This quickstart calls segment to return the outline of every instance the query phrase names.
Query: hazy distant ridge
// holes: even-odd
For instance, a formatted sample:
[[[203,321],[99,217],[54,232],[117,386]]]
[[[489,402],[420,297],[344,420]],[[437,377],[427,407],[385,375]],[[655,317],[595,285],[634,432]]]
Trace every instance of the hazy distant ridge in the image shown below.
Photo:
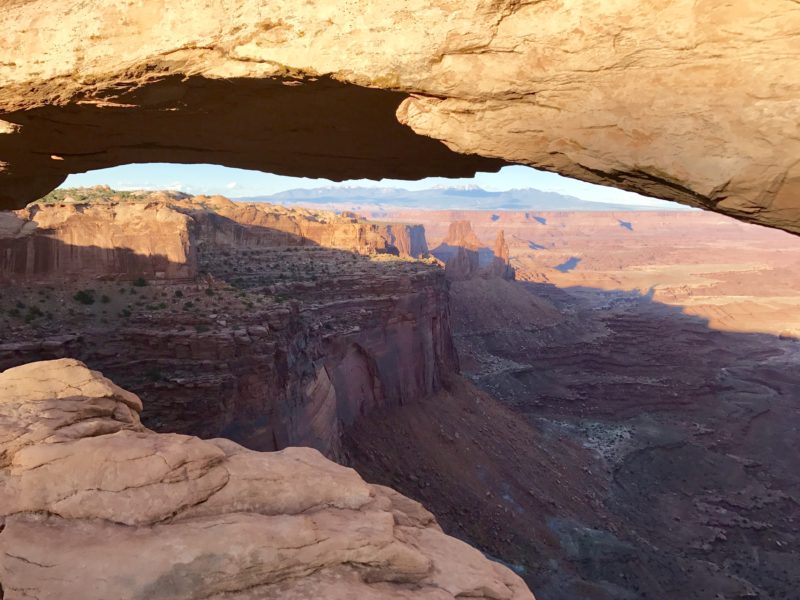
[[[496,192],[488,191],[476,186],[459,187],[439,187],[422,190],[408,190],[400,188],[342,187],[327,187],[289,190],[270,195],[236,198],[236,200],[259,201],[286,204],[348,204],[347,208],[357,209],[363,206],[375,207],[420,208],[443,210],[449,209],[567,211],[642,211],[665,210],[664,208],[651,206],[592,202],[572,196],[530,188]],[[692,210],[682,205],[674,204],[674,210]]]

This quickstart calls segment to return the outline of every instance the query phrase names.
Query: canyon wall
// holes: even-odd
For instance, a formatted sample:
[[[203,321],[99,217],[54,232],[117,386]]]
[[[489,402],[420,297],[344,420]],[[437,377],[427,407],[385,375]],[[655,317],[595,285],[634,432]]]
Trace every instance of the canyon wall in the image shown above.
[[[33,205],[20,211],[0,213],[0,281],[49,281],[107,279],[144,277],[154,279],[189,279],[197,274],[196,250],[191,240],[191,218],[163,204],[122,202],[108,205],[93,204]]]
[[[358,218],[337,216],[332,213],[303,210],[292,211],[273,205],[239,205],[223,197],[197,197],[159,192],[122,199],[107,198],[96,202],[35,203],[20,211],[0,212],[0,281],[32,282],[104,279],[190,279],[197,276],[197,248],[203,244],[216,250],[222,247],[266,247],[280,245],[317,245],[359,253],[388,253],[406,257],[419,257],[427,253],[424,228],[418,225],[371,223]],[[114,194],[98,188],[92,192],[101,197]]]
[[[274,450],[293,445],[311,446],[337,457],[342,429],[377,406],[400,405],[429,396],[439,390],[443,374],[458,370],[449,324],[448,287],[443,272],[433,264],[411,259],[406,252],[426,249],[422,227],[370,223],[352,217],[266,205],[238,205],[223,198],[194,198],[33,206],[11,216],[19,227],[0,240],[7,259],[3,272],[22,311],[11,303],[1,323],[0,369],[38,360],[65,357],[79,358],[139,393],[146,400],[145,423],[157,430],[233,439],[255,449]],[[80,270],[81,262],[66,263],[64,257],[95,257],[95,249],[82,244],[109,245],[120,238],[133,260],[121,265],[112,259],[123,250],[108,250],[109,260],[92,263],[92,269]],[[138,269],[172,247],[183,250],[160,272]],[[164,224],[163,235],[153,238],[149,234],[158,223]]]
[[[366,221],[353,214],[335,215],[329,212],[304,209],[285,209],[277,205],[263,204],[237,204],[226,198],[197,196],[178,205],[180,209],[188,210],[201,229],[202,243],[242,247],[251,247],[283,245],[315,245],[361,253],[381,252],[408,257],[420,257],[427,253],[424,227],[415,224],[377,223]]]

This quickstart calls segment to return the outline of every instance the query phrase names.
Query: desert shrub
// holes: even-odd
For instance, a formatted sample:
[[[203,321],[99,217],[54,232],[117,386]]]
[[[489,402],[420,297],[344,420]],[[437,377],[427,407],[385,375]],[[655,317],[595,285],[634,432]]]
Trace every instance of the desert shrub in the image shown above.
[[[150,381],[155,382],[162,381],[164,378],[160,370],[156,368],[152,368],[147,371],[145,375]]]
[[[38,306],[30,306],[26,315],[25,318],[26,323],[29,323],[38,318],[44,316],[44,313],[40,310]]]
[[[177,298],[182,298],[184,295],[182,291],[181,290],[177,290],[174,292],[174,296]]]
[[[100,302],[104,304],[107,304],[111,301],[108,295],[102,295],[100,299]]]
[[[148,285],[148,283],[143,277],[139,277],[132,282],[132,285],[136,287],[144,287]]]
[[[88,289],[80,290],[73,296],[74,300],[78,302],[86,305],[90,305],[94,304],[95,300],[94,290]]]

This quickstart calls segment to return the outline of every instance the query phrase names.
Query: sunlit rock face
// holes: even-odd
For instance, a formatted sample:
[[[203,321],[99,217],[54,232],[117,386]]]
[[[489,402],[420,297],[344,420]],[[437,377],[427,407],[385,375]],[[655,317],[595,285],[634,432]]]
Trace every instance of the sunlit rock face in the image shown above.
[[[321,246],[345,250],[360,254],[383,253],[407,257],[420,257],[428,252],[423,226],[367,222],[355,216],[339,216],[329,213],[287,209],[269,203],[242,205],[220,196],[193,196],[172,192],[117,193],[104,186],[94,188],[67,191],[64,199],[42,201],[17,211],[0,212],[0,283],[34,283],[102,280],[129,280],[139,278],[166,280],[190,280],[198,275],[198,247],[214,248],[216,252],[237,248],[241,250],[277,246]],[[93,199],[71,197],[70,193],[97,196]]]
[[[417,503],[388,488],[366,484],[354,471],[326,460],[315,449],[293,447],[277,453],[255,453],[227,440],[154,433],[140,424],[141,400],[76,360],[66,359],[26,365],[0,373],[0,578],[5,598],[161,599],[172,600],[201,598],[241,600],[264,599],[426,598],[432,600],[477,597],[498,600],[534,600],[524,583],[509,569],[485,558],[479,551],[443,533],[432,515]]]
[[[794,67],[800,47],[800,5],[782,0],[751,2],[628,0],[556,2],[505,0],[367,2],[342,0],[268,4],[251,0],[201,4],[172,1],[140,3],[64,1],[56,12],[50,2],[35,0],[6,5],[0,19],[0,198],[3,207],[19,207],[59,184],[66,174],[125,163],[146,161],[209,162],[287,174],[334,178],[454,176],[516,162],[711,209],[743,219],[800,232],[800,104],[800,72]]]

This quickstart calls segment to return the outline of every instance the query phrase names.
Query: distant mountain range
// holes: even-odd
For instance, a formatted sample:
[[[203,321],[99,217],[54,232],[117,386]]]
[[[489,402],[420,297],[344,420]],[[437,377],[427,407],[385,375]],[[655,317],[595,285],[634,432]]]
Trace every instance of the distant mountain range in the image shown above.
[[[370,208],[404,208],[445,210],[452,209],[491,210],[581,211],[642,211],[665,210],[693,210],[682,205],[672,204],[667,208],[648,206],[585,201],[577,197],[530,188],[496,192],[488,191],[476,186],[438,187],[422,190],[410,190],[386,187],[327,187],[289,190],[266,196],[240,197],[234,200],[285,204],[324,205],[345,210],[356,210]]]

